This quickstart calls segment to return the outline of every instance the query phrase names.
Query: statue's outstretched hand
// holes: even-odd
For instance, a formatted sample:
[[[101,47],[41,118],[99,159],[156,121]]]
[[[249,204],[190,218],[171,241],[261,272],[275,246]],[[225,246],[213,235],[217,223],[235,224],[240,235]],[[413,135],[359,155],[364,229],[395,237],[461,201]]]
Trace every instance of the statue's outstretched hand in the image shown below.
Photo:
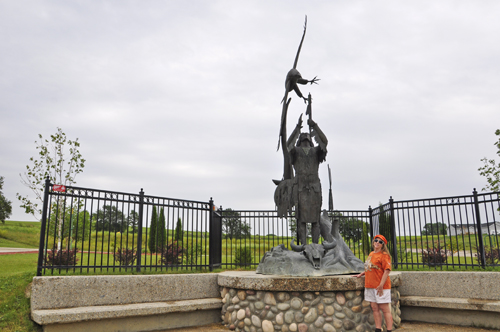
[[[316,78],[318,77],[316,76],[311,80],[308,82],[311,84],[318,84],[317,81],[321,80]]]
[[[302,119],[302,115],[304,114],[300,114],[300,116],[298,120],[297,126],[298,128],[302,128],[302,121],[303,123]]]

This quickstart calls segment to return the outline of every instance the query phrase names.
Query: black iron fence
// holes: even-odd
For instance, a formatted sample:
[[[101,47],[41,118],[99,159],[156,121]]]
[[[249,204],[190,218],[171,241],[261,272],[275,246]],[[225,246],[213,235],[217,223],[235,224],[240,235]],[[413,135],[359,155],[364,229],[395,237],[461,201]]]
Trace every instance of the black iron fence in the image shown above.
[[[96,273],[144,271],[153,273],[177,269],[212,270],[216,268],[256,267],[264,253],[274,247],[283,244],[289,248],[290,243],[296,236],[296,221],[293,217],[279,218],[276,211],[234,210],[214,207],[212,200],[204,202],[149,196],[142,191],[136,194],[115,192],[77,187],[61,187],[46,181],[37,275],[68,272]],[[330,220],[337,219],[341,235],[356,256],[364,261],[371,250],[372,234],[382,234],[387,238],[395,267],[417,268],[421,266],[454,267],[496,266],[500,264],[500,220],[499,216],[500,200],[499,193],[478,194],[474,189],[474,195],[406,201],[393,201],[369,210],[329,211]]]

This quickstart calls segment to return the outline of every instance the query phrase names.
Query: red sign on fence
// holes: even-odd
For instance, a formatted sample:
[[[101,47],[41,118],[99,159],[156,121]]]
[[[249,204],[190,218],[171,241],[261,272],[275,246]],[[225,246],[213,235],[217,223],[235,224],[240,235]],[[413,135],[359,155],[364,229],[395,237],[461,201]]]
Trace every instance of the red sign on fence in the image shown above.
[[[63,185],[53,185],[53,191],[56,192],[66,192],[66,187]]]

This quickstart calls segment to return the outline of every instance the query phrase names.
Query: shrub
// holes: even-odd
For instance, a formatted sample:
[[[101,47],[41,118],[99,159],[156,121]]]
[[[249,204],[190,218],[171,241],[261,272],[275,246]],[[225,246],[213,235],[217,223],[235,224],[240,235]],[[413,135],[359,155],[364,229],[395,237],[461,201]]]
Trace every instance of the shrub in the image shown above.
[[[176,265],[181,264],[185,249],[176,241],[175,241],[164,247],[162,248],[157,248],[157,252],[161,252],[161,264],[166,265]]]
[[[195,241],[191,242],[191,241],[187,244],[187,248],[183,251],[183,256],[185,264],[190,265],[196,265],[197,263],[198,258],[202,257],[205,253],[205,249],[202,242],[200,241]]]
[[[238,248],[236,249],[234,263],[237,265],[248,265],[252,263],[252,252],[251,248],[244,247],[242,248]]]
[[[490,265],[497,264],[500,260],[500,248],[496,247],[485,246],[484,248],[485,254],[485,263]],[[481,254],[478,250],[478,248],[476,248],[477,253],[475,254],[477,262],[480,263],[481,261]]]
[[[114,259],[120,263],[120,265],[133,265],[135,261],[137,258],[137,253],[135,249],[135,248],[130,249],[128,248],[121,248],[114,252]]]
[[[46,260],[48,266],[75,266],[79,259],[76,255],[77,251],[76,248],[72,250],[58,250],[54,248],[48,252]]]
[[[437,265],[445,263],[447,259],[447,252],[445,249],[441,249],[440,246],[436,246],[438,247],[428,248],[423,250],[422,255],[422,262],[431,265]]]

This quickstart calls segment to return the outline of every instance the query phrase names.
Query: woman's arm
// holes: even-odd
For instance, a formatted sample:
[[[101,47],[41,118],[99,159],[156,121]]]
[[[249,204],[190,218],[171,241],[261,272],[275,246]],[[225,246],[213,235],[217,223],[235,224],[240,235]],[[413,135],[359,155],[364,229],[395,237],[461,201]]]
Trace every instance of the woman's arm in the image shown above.
[[[383,287],[385,283],[386,282],[390,272],[390,270],[386,269],[384,272],[383,277],[382,275],[381,281],[379,285],[376,289],[377,295],[382,296],[383,294]]]

